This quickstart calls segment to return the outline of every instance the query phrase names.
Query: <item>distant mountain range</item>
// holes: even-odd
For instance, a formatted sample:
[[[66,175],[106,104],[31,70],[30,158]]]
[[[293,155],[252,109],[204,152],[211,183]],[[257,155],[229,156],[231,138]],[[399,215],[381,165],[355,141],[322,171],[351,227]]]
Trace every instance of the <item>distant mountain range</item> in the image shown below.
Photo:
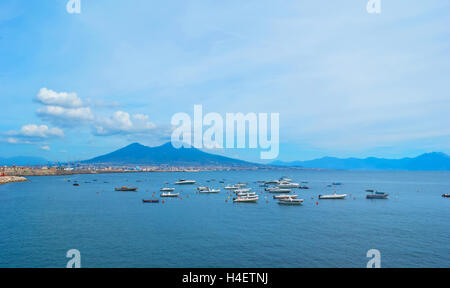
[[[301,161],[287,162],[277,161],[270,163],[275,166],[292,167],[317,168],[330,169],[362,170],[428,170],[437,171],[450,170],[450,156],[444,153],[436,152],[432,153],[426,153],[414,158],[388,159],[371,157],[362,159],[356,158],[348,158],[344,159],[331,157],[325,157],[318,159],[307,161]]]
[[[18,156],[19,157],[3,158],[0,157],[0,166],[14,166],[12,165],[21,166],[30,166],[41,165],[45,165],[47,164],[47,160],[43,158],[38,157]]]
[[[81,163],[92,164],[117,165],[155,165],[159,166],[163,165],[174,166],[217,166],[240,167],[261,166],[260,164],[256,164],[236,159],[226,157],[201,151],[195,148],[181,148],[175,149],[170,142],[163,145],[155,147],[148,147],[138,143],[134,143],[111,153],[107,154],[84,161]]]

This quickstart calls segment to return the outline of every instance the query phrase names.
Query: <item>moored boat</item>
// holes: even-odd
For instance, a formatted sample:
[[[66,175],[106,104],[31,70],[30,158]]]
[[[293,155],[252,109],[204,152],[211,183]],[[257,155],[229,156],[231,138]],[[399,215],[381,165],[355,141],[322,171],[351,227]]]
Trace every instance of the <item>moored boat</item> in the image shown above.
[[[294,198],[297,198],[298,196],[299,195],[283,194],[281,195],[274,195],[273,198],[276,199]]]
[[[233,191],[236,193],[241,193],[250,192],[251,190],[251,188],[245,188],[241,189],[237,189]]]
[[[377,192],[370,194],[366,195],[366,198],[369,199],[387,199],[389,195],[389,194],[382,192],[378,192],[377,190]]]
[[[199,193],[219,193],[220,191],[220,189],[211,189],[207,187],[207,189],[201,190],[199,190]]]
[[[161,188],[160,191],[163,192],[172,192],[176,189],[175,188],[163,187],[165,188]]]
[[[124,186],[123,187],[117,188],[115,188],[115,191],[130,191],[132,192],[137,191],[138,188],[136,187],[132,188]]]
[[[194,184],[197,182],[194,180],[190,180],[180,179],[179,181],[175,182],[175,185],[189,185]]]
[[[224,187],[224,189],[229,190],[235,190],[241,188],[239,186],[233,185],[229,186],[231,185],[228,185]]]
[[[286,198],[282,198],[284,199],[279,199],[278,204],[285,205],[302,205],[302,204],[304,200],[302,199]]]
[[[159,203],[159,199],[153,199],[147,200],[143,199],[143,201],[142,199],[143,203]]]
[[[319,195],[319,199],[345,199],[347,195],[348,194],[339,194],[333,193],[335,194],[323,195]]]
[[[233,202],[237,202],[250,203],[255,203],[257,202],[259,198],[258,196],[253,196],[255,197],[243,197],[233,198]]]
[[[280,182],[278,185],[279,188],[297,188],[301,185],[297,183],[285,182]]]
[[[169,193],[162,193],[161,192],[160,197],[178,197],[179,195],[179,193],[173,193],[167,192]]]
[[[291,189],[289,189],[276,187],[273,189],[268,190],[269,193],[290,193],[291,191]]]
[[[450,194],[443,194],[442,197],[446,198],[450,198]]]

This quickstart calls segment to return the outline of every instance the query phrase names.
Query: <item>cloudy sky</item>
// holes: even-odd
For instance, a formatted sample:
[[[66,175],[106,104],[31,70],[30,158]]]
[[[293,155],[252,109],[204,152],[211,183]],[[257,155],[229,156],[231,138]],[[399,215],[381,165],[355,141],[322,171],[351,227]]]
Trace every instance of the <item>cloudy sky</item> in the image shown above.
[[[111,151],[133,142],[156,146],[170,140],[170,118],[177,112],[193,113],[193,104],[202,104],[205,112],[227,113],[280,112],[280,160],[305,160],[323,156],[354,157],[376,156],[398,158],[433,151],[450,152],[450,2],[446,0],[416,1],[381,0],[382,14],[368,14],[365,0],[331,1],[201,0],[197,1],[101,0],[81,0],[81,14],[69,14],[66,10],[67,0],[1,0],[0,5],[0,157],[27,155],[39,156],[52,160],[84,159]],[[257,160],[259,152],[231,149],[220,153],[249,160]]]

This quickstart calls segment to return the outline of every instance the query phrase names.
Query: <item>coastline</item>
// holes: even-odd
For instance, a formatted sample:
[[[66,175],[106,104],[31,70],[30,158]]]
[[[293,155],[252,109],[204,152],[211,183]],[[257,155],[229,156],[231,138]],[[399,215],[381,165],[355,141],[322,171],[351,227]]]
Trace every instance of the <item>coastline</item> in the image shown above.
[[[0,185],[10,183],[19,182],[23,182],[28,181],[28,179],[24,177],[18,176],[0,176]]]

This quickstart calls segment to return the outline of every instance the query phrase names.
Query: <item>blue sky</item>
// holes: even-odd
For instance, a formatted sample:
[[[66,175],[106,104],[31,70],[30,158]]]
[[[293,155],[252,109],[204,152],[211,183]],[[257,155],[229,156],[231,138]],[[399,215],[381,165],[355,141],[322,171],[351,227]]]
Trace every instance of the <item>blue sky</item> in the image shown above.
[[[327,155],[342,157],[361,157],[374,156],[396,158],[434,151],[450,152],[450,3],[446,1],[382,1],[382,14],[367,14],[365,0],[341,1],[233,1],[157,1],[81,0],[82,14],[67,14],[65,0],[1,0],[0,5],[0,95],[2,112],[0,118],[0,157],[23,155],[41,156],[51,160],[69,160],[84,159],[111,151],[133,142],[154,146],[170,140],[170,118],[177,112],[193,113],[193,104],[202,104],[206,113],[280,112],[280,160],[306,160]],[[230,149],[219,153],[248,160],[258,160],[258,151]]]

